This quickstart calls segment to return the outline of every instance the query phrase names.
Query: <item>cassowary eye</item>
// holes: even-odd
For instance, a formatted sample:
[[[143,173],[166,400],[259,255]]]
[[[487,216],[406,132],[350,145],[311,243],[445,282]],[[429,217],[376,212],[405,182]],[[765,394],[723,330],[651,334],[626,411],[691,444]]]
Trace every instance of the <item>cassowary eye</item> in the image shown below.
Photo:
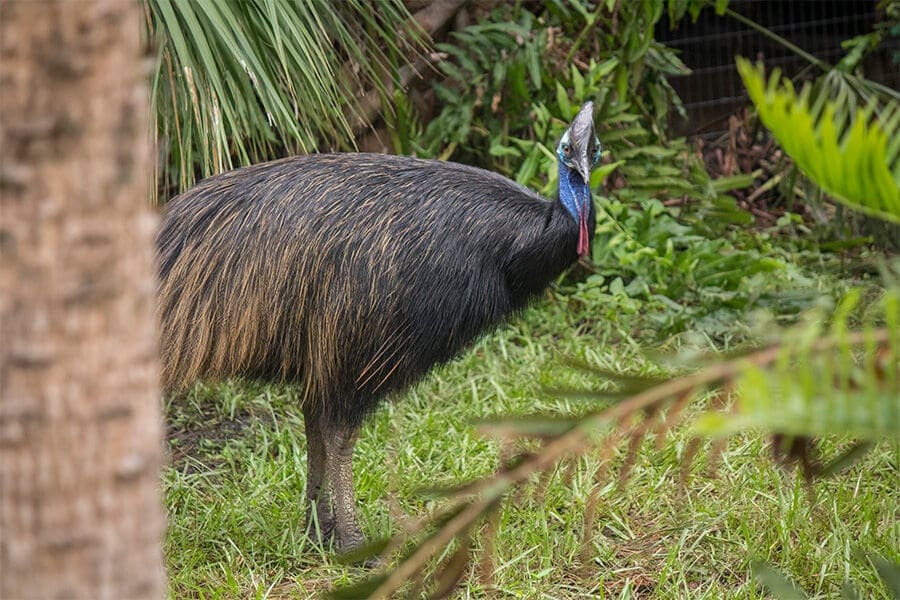
[[[563,142],[562,147],[563,154],[567,159],[572,157],[572,148],[570,144],[568,143],[564,143]]]

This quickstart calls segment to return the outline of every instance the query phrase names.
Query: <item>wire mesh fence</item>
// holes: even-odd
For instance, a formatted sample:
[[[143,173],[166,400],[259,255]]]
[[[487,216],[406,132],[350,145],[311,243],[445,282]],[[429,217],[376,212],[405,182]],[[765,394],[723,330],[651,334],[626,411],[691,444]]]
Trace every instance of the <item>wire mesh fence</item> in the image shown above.
[[[735,68],[734,57],[740,55],[754,60],[764,60],[767,70],[779,67],[785,76],[799,80],[810,79],[821,73],[818,69],[783,45],[733,17],[716,15],[711,11],[704,11],[696,23],[686,18],[673,30],[665,17],[660,23],[656,33],[659,41],[679,51],[683,62],[693,71],[690,75],[671,78],[671,82],[683,101],[691,119],[673,124],[682,134],[716,135],[724,129],[729,115],[738,107],[749,103],[744,88]],[[882,16],[875,0],[731,0],[729,8],[780,36],[826,63],[835,64],[847,52],[841,47],[844,41],[871,31]],[[863,64],[866,76],[895,89],[900,86],[900,32],[895,32]]]

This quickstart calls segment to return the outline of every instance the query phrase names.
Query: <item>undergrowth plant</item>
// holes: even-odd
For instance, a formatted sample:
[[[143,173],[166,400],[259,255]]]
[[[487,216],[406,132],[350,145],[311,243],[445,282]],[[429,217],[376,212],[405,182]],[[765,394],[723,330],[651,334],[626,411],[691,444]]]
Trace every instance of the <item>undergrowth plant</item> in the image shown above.
[[[837,200],[859,211],[900,224],[900,138],[896,134],[900,129],[900,105],[891,103],[880,106],[874,101],[856,112],[849,103],[838,104],[823,96],[811,97],[812,86],[806,85],[797,95],[789,80],[782,84],[779,70],[773,71],[767,83],[762,65],[755,68],[746,60],[738,58],[738,69],[762,121],[804,173]]]
[[[667,78],[689,72],[673,51],[654,40],[654,28],[667,9],[673,22],[697,15],[707,2],[550,3],[537,15],[517,5],[502,5],[481,22],[453,34],[449,42],[436,47],[447,56],[438,65],[446,78],[433,86],[442,109],[413,145],[419,155],[462,161],[503,173],[547,195],[556,187],[556,158],[552,147],[582,103],[592,99],[604,157],[593,178],[598,219],[591,271],[578,283],[567,284],[567,296],[584,307],[615,307],[620,316],[641,312],[644,317],[626,334],[647,338],[694,329],[723,344],[732,343],[735,319],[757,307],[790,317],[809,305],[818,292],[797,293],[807,282],[781,249],[746,230],[754,218],[739,207],[729,192],[753,184],[758,173],[713,179],[685,139],[668,136],[668,120],[681,111],[681,102]],[[678,200],[677,210],[663,204]]]
[[[569,418],[505,418],[488,421],[483,429],[504,439],[526,438],[541,440],[538,449],[529,453],[511,453],[496,474],[443,492],[447,502],[412,533],[411,539],[379,540],[348,559],[404,549],[398,561],[385,572],[334,592],[334,598],[388,597],[404,589],[411,578],[430,597],[445,597],[473,559],[475,529],[493,518],[508,496],[540,474],[555,469],[578,456],[590,454],[600,461],[593,489],[585,505],[583,529],[584,552],[589,554],[599,497],[610,480],[626,485],[644,442],[651,439],[660,448],[673,428],[689,421],[700,435],[726,435],[751,425],[776,433],[774,449],[779,460],[798,463],[809,477],[836,473],[873,444],[900,439],[900,293],[900,288],[891,289],[868,312],[863,330],[848,332],[854,298],[851,294],[824,327],[819,315],[783,332],[778,341],[763,347],[720,358],[701,356],[680,365],[702,365],[670,380],[609,372],[583,363],[573,365],[599,378],[615,382],[624,400],[605,407],[610,391],[567,390],[584,398],[593,397],[602,408]],[[825,460],[815,455],[807,435],[836,433],[853,436],[857,442],[842,454]],[[684,486],[703,445],[699,436],[686,448],[681,460],[681,479]],[[688,407],[703,399],[714,409],[696,420]],[[726,445],[716,442],[707,452],[706,464],[715,464]],[[803,442],[783,444],[782,435]],[[487,526],[481,536],[495,535],[495,529]],[[626,447],[624,459],[615,454],[618,447]]]
[[[809,597],[797,583],[779,571],[764,563],[758,562],[753,564],[753,576],[764,585],[770,593],[780,600],[807,600]],[[895,563],[881,556],[859,553],[857,560],[862,563],[869,563],[876,572],[884,584],[892,600],[900,600],[900,564]],[[846,580],[841,587],[841,596],[843,600],[859,600],[863,597],[854,583]]]

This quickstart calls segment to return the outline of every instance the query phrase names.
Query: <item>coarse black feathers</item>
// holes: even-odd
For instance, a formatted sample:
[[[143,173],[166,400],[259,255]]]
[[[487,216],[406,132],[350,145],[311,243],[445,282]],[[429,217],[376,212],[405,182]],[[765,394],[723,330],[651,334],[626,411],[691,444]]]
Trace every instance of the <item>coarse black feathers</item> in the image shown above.
[[[184,387],[195,379],[242,375],[303,384],[307,402],[319,403],[327,418],[356,426],[384,394],[404,387],[521,308],[578,258],[579,225],[559,201],[552,202],[503,177],[484,170],[452,163],[375,154],[328,154],[295,157],[240,169],[207,179],[170,203],[158,238],[164,383],[169,390]],[[592,208],[588,221],[592,238],[594,221]]]

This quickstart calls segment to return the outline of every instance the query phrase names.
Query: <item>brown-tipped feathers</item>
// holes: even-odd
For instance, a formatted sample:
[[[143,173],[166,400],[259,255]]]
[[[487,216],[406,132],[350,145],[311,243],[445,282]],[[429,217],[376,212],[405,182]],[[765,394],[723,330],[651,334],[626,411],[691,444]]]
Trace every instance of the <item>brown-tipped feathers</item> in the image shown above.
[[[375,154],[335,154],[296,157],[236,170],[206,180],[169,203],[158,239],[160,285],[158,294],[164,386],[170,391],[182,389],[196,380],[241,376],[296,383],[305,387],[304,403],[315,402],[331,421],[357,425],[386,393],[405,387],[521,307],[576,260],[577,225],[558,203],[547,201],[507,179],[480,169],[449,163]]]

